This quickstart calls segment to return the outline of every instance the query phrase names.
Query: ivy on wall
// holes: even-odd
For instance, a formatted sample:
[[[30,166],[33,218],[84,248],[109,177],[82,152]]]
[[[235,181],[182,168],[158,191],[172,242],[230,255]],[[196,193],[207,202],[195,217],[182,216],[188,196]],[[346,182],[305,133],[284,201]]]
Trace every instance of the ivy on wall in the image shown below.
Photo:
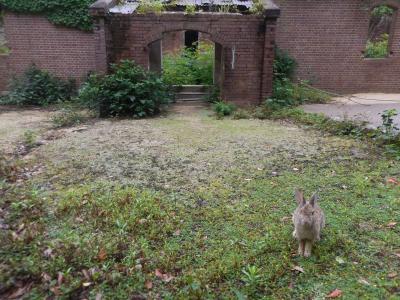
[[[95,0],[0,0],[0,5],[6,9],[18,13],[45,15],[52,23],[56,24],[88,31],[92,30],[93,24],[91,16],[89,14],[88,9],[91,4],[95,2]]]

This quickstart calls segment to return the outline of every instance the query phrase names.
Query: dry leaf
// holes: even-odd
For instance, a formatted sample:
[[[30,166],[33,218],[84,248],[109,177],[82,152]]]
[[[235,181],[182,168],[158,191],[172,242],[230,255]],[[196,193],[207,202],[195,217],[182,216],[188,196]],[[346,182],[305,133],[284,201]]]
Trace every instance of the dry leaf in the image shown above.
[[[43,273],[41,274],[43,281],[48,282],[50,282],[52,278],[51,277],[50,275],[46,273]]]
[[[176,230],[173,235],[175,236],[179,236],[181,234],[181,230]]]
[[[101,293],[97,293],[95,299],[96,300],[102,300],[102,294]]]
[[[165,273],[167,274],[163,274],[159,269],[156,269],[155,272],[156,277],[160,278],[162,280],[167,283],[173,280],[174,278],[171,274]]]
[[[342,291],[340,289],[336,289],[333,291],[328,295],[327,294],[327,298],[337,298],[341,296],[342,295]]]
[[[89,282],[85,282],[81,285],[83,285],[83,287],[87,287],[91,285],[93,283]]]
[[[158,269],[156,269],[155,272],[156,277],[161,278],[163,277],[163,273]]]
[[[150,281],[146,281],[145,283],[145,287],[150,290],[151,288],[152,290],[153,285],[154,284]]]
[[[393,229],[397,224],[397,222],[389,222],[387,225],[388,228]]]
[[[82,273],[84,276],[86,280],[90,281],[91,279],[91,277],[89,273],[85,268],[84,270],[83,268]]]
[[[395,184],[399,184],[399,181],[397,179],[393,178],[388,178],[387,181],[387,183]]]
[[[400,257],[400,253],[395,253],[394,255],[398,257],[399,259]]]
[[[98,256],[97,256],[100,261],[104,261],[107,257],[107,254],[105,250],[103,249],[105,248],[101,248],[99,251]]]
[[[393,278],[397,277],[397,273],[395,272],[391,272],[393,273],[389,273],[388,276],[389,279],[393,279]]]
[[[301,273],[304,273],[304,269],[303,268],[299,266],[296,266],[292,268],[293,271],[297,271]]]
[[[59,272],[58,273],[57,282],[59,286],[62,285],[62,284],[64,280],[64,278],[63,273]]]
[[[370,283],[366,280],[362,278],[361,278],[357,281],[360,283],[366,285],[370,285]]]
[[[50,258],[54,256],[53,254],[53,250],[51,248],[47,248],[43,253],[43,254],[46,258]]]
[[[23,286],[16,289],[15,291],[8,295],[7,299],[18,299],[20,298],[28,292],[31,288],[33,284],[33,282],[31,282]]]
[[[61,295],[61,292],[59,287],[57,286],[53,286],[55,287],[51,287],[50,290],[52,292],[57,296]]]

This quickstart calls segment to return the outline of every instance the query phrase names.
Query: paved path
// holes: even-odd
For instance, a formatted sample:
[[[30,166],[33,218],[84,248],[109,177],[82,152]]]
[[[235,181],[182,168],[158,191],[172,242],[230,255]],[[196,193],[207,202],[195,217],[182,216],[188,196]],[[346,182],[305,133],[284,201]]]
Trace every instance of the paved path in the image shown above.
[[[364,120],[369,122],[369,127],[375,128],[381,125],[381,113],[388,109],[396,109],[399,111],[399,115],[395,117],[395,122],[399,128],[400,126],[400,94],[367,93],[369,94],[357,94],[349,96],[349,98],[334,98],[332,103],[326,104],[316,104],[304,105],[303,107],[306,112],[321,113],[331,117],[336,120],[349,119]]]

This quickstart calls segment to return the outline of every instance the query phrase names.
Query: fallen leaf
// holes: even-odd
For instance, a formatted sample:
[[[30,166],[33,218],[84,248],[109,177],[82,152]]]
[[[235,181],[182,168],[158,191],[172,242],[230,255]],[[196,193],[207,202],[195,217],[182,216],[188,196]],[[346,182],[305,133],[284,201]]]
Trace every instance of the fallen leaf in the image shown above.
[[[97,293],[95,299],[96,300],[101,300],[102,298],[102,294],[101,293]]]
[[[152,290],[153,285],[154,284],[150,281],[146,281],[145,283],[145,287],[150,290],[151,288]]]
[[[43,273],[41,274],[43,281],[47,282],[50,282],[52,279],[50,275],[46,273]]]
[[[43,253],[43,254],[46,258],[50,258],[53,257],[53,250],[51,248],[47,248]]]
[[[360,283],[366,285],[370,285],[370,283],[366,280],[362,278],[361,278],[357,281]]]
[[[64,280],[64,278],[63,273],[59,272],[58,273],[57,282],[59,286],[62,285],[62,284]]]
[[[395,253],[394,255],[398,257],[399,259],[400,257],[400,253]]]
[[[99,251],[98,256],[97,256],[100,261],[104,261],[107,257],[107,254],[105,250],[103,249],[105,248],[101,248]]]
[[[57,296],[61,295],[61,292],[59,287],[57,286],[53,286],[55,287],[51,287],[50,290],[52,292]]]
[[[299,169],[297,168],[293,168],[293,171],[299,171]]]
[[[388,228],[393,229],[397,224],[397,222],[389,222],[387,225]]]
[[[83,285],[83,287],[87,287],[91,285],[93,283],[89,282],[85,282],[81,285]]]
[[[343,259],[343,258],[337,256],[335,259],[339,264],[344,264],[345,262]]]
[[[181,230],[176,230],[173,235],[175,236],[179,236],[181,234]]]
[[[393,273],[389,273],[388,276],[389,279],[393,279],[393,278],[397,277],[397,273],[395,272],[391,272]]]
[[[141,219],[137,222],[139,222],[139,224],[143,224],[147,222],[147,220],[145,219]]]
[[[167,283],[173,280],[175,278],[170,274],[166,273],[164,274],[158,269],[156,269],[155,272],[156,277],[160,278],[162,280]]]
[[[90,281],[91,279],[91,277],[89,273],[85,268],[84,270],[83,268],[82,273],[84,276],[86,280]]]
[[[301,273],[304,273],[304,269],[303,268],[299,266],[296,266],[292,268],[293,271],[297,271]]]
[[[156,269],[155,272],[156,277],[161,278],[163,277],[163,273],[158,269]]]
[[[395,184],[399,184],[399,181],[397,179],[393,178],[388,178],[387,181],[387,183]]]
[[[342,295],[342,291],[340,289],[336,289],[333,291],[328,295],[327,294],[327,298],[337,298],[341,296]]]
[[[33,284],[33,282],[29,282],[31,283],[26,284],[23,286],[16,289],[15,291],[8,295],[9,296],[5,299],[18,299],[20,298],[28,292],[31,288]]]

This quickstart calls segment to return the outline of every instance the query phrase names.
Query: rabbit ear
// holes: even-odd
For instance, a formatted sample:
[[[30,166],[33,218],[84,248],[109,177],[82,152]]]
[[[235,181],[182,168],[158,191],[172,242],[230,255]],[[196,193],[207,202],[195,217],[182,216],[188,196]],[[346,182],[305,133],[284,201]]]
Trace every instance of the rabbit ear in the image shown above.
[[[295,198],[298,204],[299,205],[303,205],[305,204],[305,200],[303,194],[303,192],[301,190],[297,189],[295,191]]]
[[[310,200],[310,204],[313,206],[315,206],[316,203],[319,199],[319,197],[317,193],[315,192],[312,196]]]

